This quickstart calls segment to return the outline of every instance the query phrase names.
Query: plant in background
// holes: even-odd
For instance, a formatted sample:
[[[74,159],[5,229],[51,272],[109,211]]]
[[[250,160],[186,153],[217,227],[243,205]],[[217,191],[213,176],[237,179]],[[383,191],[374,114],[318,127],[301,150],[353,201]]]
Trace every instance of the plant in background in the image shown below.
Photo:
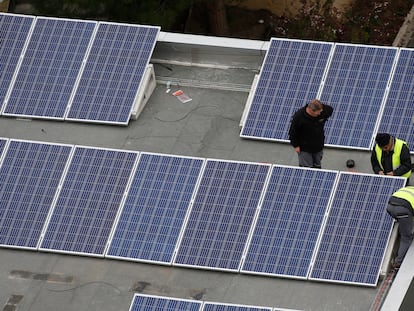
[[[278,17],[270,13],[270,18],[266,21],[267,27],[265,34],[253,39],[267,40],[271,37],[282,37],[326,41],[384,45],[391,45],[404,21],[405,17],[414,4],[414,0],[353,0],[347,12],[340,12],[336,9],[332,0],[301,0],[301,5],[297,15],[292,17],[288,13]],[[196,33],[232,37],[232,25],[241,25],[245,28],[252,27],[243,20],[238,21],[239,16],[229,13],[229,4],[236,5],[245,0],[99,0],[31,0],[39,15],[123,22],[161,26],[163,31],[192,33],[191,27],[187,27],[194,8],[201,9],[202,13],[197,15],[199,23],[205,23],[198,26]]]
[[[385,45],[392,45],[394,39],[404,21],[406,15],[414,4],[414,0],[397,0],[389,1],[367,0],[355,0],[346,12],[342,13],[335,8],[332,0],[321,0],[313,1],[301,0],[301,7],[298,13],[295,17],[291,18],[286,15],[272,20],[269,36],[340,42]]]
[[[341,20],[342,16],[338,10],[333,5],[333,0],[319,0],[313,1],[301,0],[301,6],[298,12],[294,17],[290,17],[286,14],[277,20],[283,23],[277,23],[273,25],[274,29],[272,35],[293,38],[328,41],[340,41],[343,31],[342,22]]]
[[[74,18],[103,20],[117,22],[123,22],[161,26],[164,31],[171,31],[180,26],[180,20],[185,20],[191,0],[148,0],[144,1],[136,0],[50,0],[46,1],[42,0],[32,0],[34,7],[39,15],[53,16]]]

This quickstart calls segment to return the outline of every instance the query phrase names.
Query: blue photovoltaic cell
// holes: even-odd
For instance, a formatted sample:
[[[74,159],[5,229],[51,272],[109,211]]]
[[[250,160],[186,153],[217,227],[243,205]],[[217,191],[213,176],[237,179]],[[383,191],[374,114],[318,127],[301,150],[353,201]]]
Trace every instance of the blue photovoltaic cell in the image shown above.
[[[335,48],[320,98],[322,102],[331,105],[334,109],[333,115],[325,125],[326,144],[335,146],[348,147],[359,149],[369,149],[373,135],[380,113],[383,99],[391,73],[396,54],[398,48],[354,45],[336,44]]]
[[[333,44],[317,42],[281,39],[272,39],[263,64],[255,93],[244,125],[241,132],[241,136],[273,140],[287,140],[291,117],[297,109],[303,106],[311,99],[316,98],[330,54]]]
[[[202,311],[273,311],[273,309],[269,307],[249,306],[245,305],[227,304],[218,303],[210,302],[206,302],[203,306],[203,307]]]
[[[124,258],[165,263],[171,263],[174,252],[179,236],[204,160],[184,157],[150,154],[145,153],[140,155],[140,160],[118,222],[107,255]]]
[[[270,166],[259,164],[208,160],[199,185],[179,249],[173,264],[225,270],[238,270],[243,252],[264,185]]]
[[[103,256],[105,248],[132,170],[137,157],[137,153],[94,148],[76,147],[55,205],[43,239],[39,248],[43,249]]]
[[[0,138],[0,160],[5,146],[7,142],[7,139],[3,138]]]
[[[13,247],[36,248],[43,228],[61,178],[72,148],[68,145],[58,145],[12,140],[7,149],[0,171],[0,245]]]
[[[295,277],[306,278],[310,267],[312,257],[333,189],[337,173],[332,171],[288,167],[274,166],[270,180],[266,190],[260,212],[248,250],[241,271],[254,273]]]
[[[68,114],[66,119],[103,123],[128,124],[135,98],[141,84],[159,32],[159,27],[155,27],[105,23],[100,21],[97,33],[95,38]]]
[[[405,185],[405,179],[403,178],[356,174],[341,172],[340,177],[330,209],[312,270],[309,279],[313,279],[370,286],[376,286],[385,252],[393,225],[393,220],[386,212],[387,203],[390,196],[397,190]]]
[[[167,297],[153,296],[141,294],[135,294],[135,295],[131,304],[129,311],[201,311],[202,302],[193,300],[181,299],[171,298]]]
[[[9,98],[4,110],[4,114],[11,115],[18,115],[43,118],[63,119],[73,89],[95,27],[97,23],[89,21],[81,21],[38,17],[20,67]]]
[[[414,50],[405,49],[401,49],[387,98],[379,128],[379,132],[384,132],[391,133],[397,137],[406,141],[409,146],[414,146],[414,105],[413,101],[414,95]],[[413,148],[410,152],[414,152]]]
[[[3,105],[6,95],[19,61],[34,18],[29,16],[8,14],[0,13],[0,39],[1,37],[0,52],[0,107]]]

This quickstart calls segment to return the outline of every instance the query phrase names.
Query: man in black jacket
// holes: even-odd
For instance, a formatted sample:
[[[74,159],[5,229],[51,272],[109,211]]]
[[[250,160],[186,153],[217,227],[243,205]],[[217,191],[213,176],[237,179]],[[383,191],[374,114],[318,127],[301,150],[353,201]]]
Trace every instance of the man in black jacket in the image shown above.
[[[299,166],[308,167],[321,168],[321,163],[325,139],[324,128],[325,123],[332,114],[334,109],[330,106],[322,103],[317,99],[313,99],[305,106],[296,111],[292,118],[289,133],[289,137],[291,144],[298,155],[299,161]]]

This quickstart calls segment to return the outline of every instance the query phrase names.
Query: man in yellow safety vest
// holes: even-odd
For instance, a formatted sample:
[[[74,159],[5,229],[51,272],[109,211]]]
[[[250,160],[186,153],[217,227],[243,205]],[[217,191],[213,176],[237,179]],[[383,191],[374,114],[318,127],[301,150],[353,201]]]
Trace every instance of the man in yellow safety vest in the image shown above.
[[[371,155],[371,163],[373,171],[377,174],[383,175],[400,176],[407,178],[407,182],[406,185],[408,185],[412,170],[412,166],[409,147],[406,142],[387,133],[378,133],[376,137],[376,144]]]
[[[388,203],[387,210],[388,214],[392,217],[400,224],[398,229],[400,237],[400,242],[397,256],[393,264],[393,268],[397,270],[400,266],[410,246],[413,239],[413,232],[412,234],[413,226],[414,204],[414,186],[406,186],[408,187],[401,188],[395,192],[393,194],[390,198]]]

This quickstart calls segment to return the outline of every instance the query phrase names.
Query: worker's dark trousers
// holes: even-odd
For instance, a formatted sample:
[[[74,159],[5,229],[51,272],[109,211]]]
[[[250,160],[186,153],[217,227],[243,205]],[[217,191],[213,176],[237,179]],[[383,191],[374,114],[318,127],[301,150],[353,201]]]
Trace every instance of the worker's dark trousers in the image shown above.
[[[398,221],[399,225],[400,243],[397,256],[395,262],[401,264],[410,246],[413,239],[413,233],[412,235],[413,225],[413,212],[406,207],[398,205],[393,205],[389,204],[387,208],[387,212],[397,221]]]
[[[313,153],[301,151],[298,155],[299,162],[299,166],[304,167],[319,168],[320,170],[321,166],[321,163],[323,155],[323,151]]]

